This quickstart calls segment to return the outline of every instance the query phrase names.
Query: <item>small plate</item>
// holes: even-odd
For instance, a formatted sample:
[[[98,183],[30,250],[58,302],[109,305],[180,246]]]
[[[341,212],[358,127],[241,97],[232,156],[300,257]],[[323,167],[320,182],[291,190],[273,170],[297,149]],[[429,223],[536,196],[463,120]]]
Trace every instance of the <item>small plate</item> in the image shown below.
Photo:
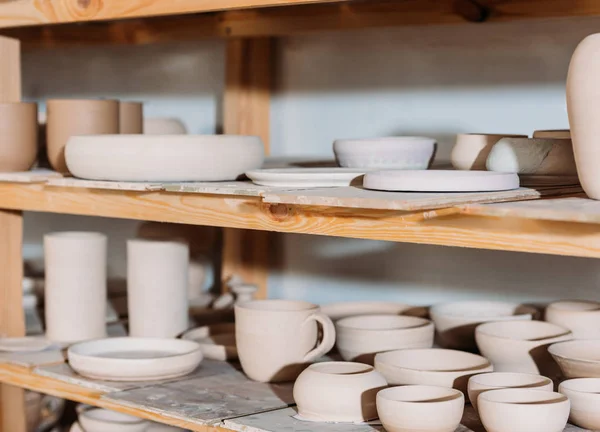
[[[0,338],[0,352],[29,352],[42,351],[53,345],[52,342],[43,337],[37,336],[32,336],[28,337]]]
[[[362,183],[362,177],[369,169],[337,168],[282,168],[280,169],[266,169],[254,170],[246,172],[246,176],[250,178],[255,184],[274,187],[301,188],[328,187],[342,187]]]
[[[196,328],[188,331],[182,335],[182,339],[194,341],[198,343],[203,354],[207,358],[215,360],[234,360],[238,359],[235,336],[235,325],[231,323],[224,323]]]

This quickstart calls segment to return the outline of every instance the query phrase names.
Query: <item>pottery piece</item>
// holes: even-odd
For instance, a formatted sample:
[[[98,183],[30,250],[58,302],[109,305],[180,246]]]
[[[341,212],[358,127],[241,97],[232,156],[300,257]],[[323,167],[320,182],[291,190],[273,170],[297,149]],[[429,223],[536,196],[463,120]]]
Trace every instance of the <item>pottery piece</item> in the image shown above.
[[[580,378],[578,379],[572,379],[564,381],[559,385],[558,391],[569,398],[571,405],[569,420],[572,423],[585,429],[594,430],[600,430],[600,378]]]
[[[487,432],[563,432],[569,416],[570,404],[569,399],[560,393],[530,389],[510,389],[494,390],[482,393],[478,398],[478,408],[481,421]]]
[[[43,336],[30,336],[26,337],[12,337],[0,338],[0,351],[9,352],[31,352],[42,351],[50,347],[53,344]]]
[[[539,321],[501,321],[482,324],[476,328],[475,335],[477,345],[481,353],[493,363],[495,372],[517,372],[555,376],[560,372],[556,363],[547,352],[547,347],[554,343],[573,339],[573,335],[569,330],[551,323]]]
[[[426,319],[416,317],[392,315],[364,315],[345,318],[336,322],[336,347],[344,360],[361,362],[373,365],[375,353],[407,348],[429,348],[433,347],[434,327],[432,322]]]
[[[412,171],[382,171],[365,173],[363,183],[364,188],[373,190],[415,192],[472,192],[499,191],[515,189],[519,188],[519,179],[516,174],[508,173],[495,173],[483,171],[428,170],[421,171],[416,170]]]
[[[571,139],[571,134],[569,129],[558,129],[556,130],[534,130],[532,137],[535,138],[544,138],[565,139]]]
[[[68,167],[74,176],[90,180],[175,182],[192,181],[223,181],[234,180],[246,171],[259,168],[264,161],[264,147],[259,137],[251,136],[217,135],[98,135],[72,137],[67,144],[65,154]]]
[[[526,135],[500,134],[483,134],[465,133],[457,135],[456,142],[452,150],[451,157],[451,162],[454,168],[460,170],[486,170],[486,160],[494,144],[504,137],[521,137],[526,138]]]
[[[186,375],[194,370],[200,363],[203,357],[199,345],[195,342],[186,340],[176,339],[117,337],[77,343],[68,348],[68,360],[71,367],[78,373],[89,378],[112,381],[144,381],[168,379]]]
[[[143,128],[143,103],[139,102],[131,102],[119,101],[119,134],[140,134],[144,133]]]
[[[256,300],[235,305],[236,341],[239,359],[245,373],[253,380],[263,382],[273,382],[292,381],[311,363],[321,356],[330,351],[335,342],[335,328],[333,322],[319,310],[319,306],[303,301],[279,300]],[[317,323],[322,326],[322,340],[318,343],[318,330]]]
[[[401,303],[378,301],[354,301],[350,302],[341,302],[321,305],[321,312],[334,321],[348,317],[360,315],[405,315],[422,317],[424,318],[428,316],[428,311],[426,307],[413,306]]]
[[[130,432],[144,432],[148,429],[149,422],[143,419],[113,411],[105,409],[93,408],[81,412],[78,416],[78,422],[85,432],[105,432],[109,431]]]
[[[489,171],[509,173],[540,175],[571,176],[577,175],[572,143],[567,139],[541,138],[503,138],[494,145],[487,159],[486,166]]]
[[[548,351],[559,365],[561,370],[566,378],[600,378],[600,340],[573,340],[575,341],[562,342],[554,344],[548,347]]]
[[[245,174],[256,184],[264,186],[296,188],[329,187],[342,187],[354,184],[360,185],[362,178],[366,171],[365,169],[347,168],[337,168],[283,168],[263,169],[248,171]]]
[[[439,342],[443,347],[455,349],[468,350],[476,350],[475,335],[475,328],[480,324],[491,321],[532,320],[538,312],[535,308],[516,303],[496,301],[460,301],[435,305],[430,308],[430,315],[435,325],[438,334]]]
[[[205,291],[207,275],[207,270],[209,266],[209,263],[190,257],[188,272],[188,299],[193,300],[202,297],[206,298],[207,296],[212,299],[212,297],[209,293]]]
[[[600,303],[591,301],[583,301],[579,300],[569,301],[565,300],[552,303],[546,308],[545,316],[545,320],[571,330],[575,339],[600,339]]]
[[[65,157],[65,150],[67,143],[72,136],[84,135],[119,134],[119,102],[115,100],[68,100],[47,100],[46,105],[47,115],[46,126],[48,159],[52,167],[57,171],[64,174],[69,173]]]
[[[255,295],[258,290],[258,286],[253,284],[243,283],[238,284],[231,285],[231,289],[235,295],[235,304],[242,303],[253,300]]]
[[[492,372],[472,376],[468,382],[468,396],[471,403],[476,410],[477,408],[477,399],[480,394],[487,391],[505,388],[529,388],[544,391],[553,391],[554,387],[553,381],[549,378],[540,375],[523,373],[501,372]]]
[[[182,135],[188,133],[186,127],[179,119],[173,118],[166,118],[158,117],[156,118],[144,118],[143,125],[144,134],[149,135]]]
[[[333,150],[339,165],[346,168],[375,169],[423,170],[427,169],[433,160],[436,147],[436,142],[434,138],[420,137],[401,136],[395,137],[363,139],[343,139],[335,140],[333,144]]]
[[[454,432],[458,427],[462,419],[464,408],[464,396],[460,391],[444,387],[420,385],[409,385],[400,387],[392,387],[379,392],[376,399],[377,409],[380,419],[387,432]]]
[[[46,337],[52,341],[70,343],[85,340],[106,337],[107,269],[107,238],[104,234],[93,232],[53,232],[52,233],[44,235],[45,279],[45,307]]]
[[[33,103],[16,102],[12,103],[8,102],[4,102],[0,104],[0,172],[16,172],[29,170],[34,164],[37,158],[38,150],[38,141],[37,104]]]
[[[182,339],[194,341],[198,343],[205,358],[224,361],[229,360],[235,360],[238,358],[235,338],[235,324],[225,323],[199,327],[188,331],[182,335]]]
[[[362,422],[377,419],[376,398],[377,392],[388,386],[385,378],[372,367],[361,363],[345,362],[323,362],[311,365],[300,374],[294,383],[293,392],[294,401],[297,405],[299,415],[306,420],[324,422]]]
[[[133,239],[127,241],[127,277],[128,311],[130,335],[136,337],[174,337],[180,334],[188,328],[188,286],[189,246],[183,242],[162,240]]]
[[[380,353],[375,356],[375,369],[382,373],[390,385],[429,385],[456,388],[464,393],[467,389],[467,383],[470,376],[481,373],[494,371],[492,365],[485,357],[461,351],[435,348],[428,349],[404,349]]]

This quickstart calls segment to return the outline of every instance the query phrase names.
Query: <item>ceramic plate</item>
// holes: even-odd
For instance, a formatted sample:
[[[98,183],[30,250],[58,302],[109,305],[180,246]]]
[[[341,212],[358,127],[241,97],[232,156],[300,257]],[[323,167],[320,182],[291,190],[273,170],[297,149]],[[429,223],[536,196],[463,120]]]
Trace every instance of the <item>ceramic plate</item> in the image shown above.
[[[343,168],[282,168],[278,169],[267,169],[255,170],[246,172],[246,176],[248,177],[256,184],[264,186],[296,188],[323,187],[342,187],[362,183],[362,177],[368,170],[363,169]]]
[[[518,174],[481,171],[430,170],[412,171],[398,171],[392,170],[367,173],[364,178],[364,185],[366,189],[389,191],[422,192],[485,192],[511,190],[519,188],[519,179]]]
[[[49,348],[53,343],[44,337],[36,336],[32,336],[30,337],[6,338],[0,338],[0,351],[9,352],[26,352],[41,351]]]
[[[234,360],[238,358],[235,340],[235,325],[231,323],[226,323],[200,327],[190,330],[186,332],[182,335],[182,339],[196,341],[199,345],[204,357],[216,360]]]
[[[144,338],[123,337],[117,338],[100,339],[74,344],[68,350],[68,361],[72,368],[81,375],[91,378],[112,381],[140,381],[166,379],[185,375],[193,371],[200,363],[203,357],[199,344],[190,340],[172,339]]]

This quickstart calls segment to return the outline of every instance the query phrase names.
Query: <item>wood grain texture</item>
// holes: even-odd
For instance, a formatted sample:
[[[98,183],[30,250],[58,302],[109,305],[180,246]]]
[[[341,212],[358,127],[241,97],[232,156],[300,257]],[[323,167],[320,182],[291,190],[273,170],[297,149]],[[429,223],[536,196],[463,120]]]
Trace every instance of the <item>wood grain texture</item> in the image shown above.
[[[21,75],[20,52],[20,44],[19,40],[0,36],[0,102],[17,102],[21,101]]]

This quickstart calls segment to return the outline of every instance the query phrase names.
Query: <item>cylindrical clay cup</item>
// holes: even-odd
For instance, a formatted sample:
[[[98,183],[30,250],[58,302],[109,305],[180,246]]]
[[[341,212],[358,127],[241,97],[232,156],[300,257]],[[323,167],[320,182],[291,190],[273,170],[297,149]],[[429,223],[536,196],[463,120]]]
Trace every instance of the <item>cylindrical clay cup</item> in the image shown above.
[[[36,161],[38,151],[37,135],[38,131],[37,116],[37,104],[33,103],[26,103],[16,102],[14,103],[0,103],[0,172],[16,172],[29,170]]]
[[[174,337],[188,328],[188,298],[187,294],[188,284],[189,246],[183,242],[137,239],[127,241],[127,279],[129,324],[130,336],[137,337],[146,337],[167,338]]]
[[[143,103],[139,102],[129,102],[119,101],[119,128],[121,134],[143,134]]]
[[[71,136],[84,135],[119,134],[119,102],[115,100],[47,100],[47,124],[46,129],[48,158],[51,165],[57,172],[68,173],[64,152],[67,142]]]
[[[89,232],[59,232],[44,235],[45,272],[45,302],[46,336],[53,341],[69,343],[105,337],[106,333],[107,271],[107,237],[101,233]]]

